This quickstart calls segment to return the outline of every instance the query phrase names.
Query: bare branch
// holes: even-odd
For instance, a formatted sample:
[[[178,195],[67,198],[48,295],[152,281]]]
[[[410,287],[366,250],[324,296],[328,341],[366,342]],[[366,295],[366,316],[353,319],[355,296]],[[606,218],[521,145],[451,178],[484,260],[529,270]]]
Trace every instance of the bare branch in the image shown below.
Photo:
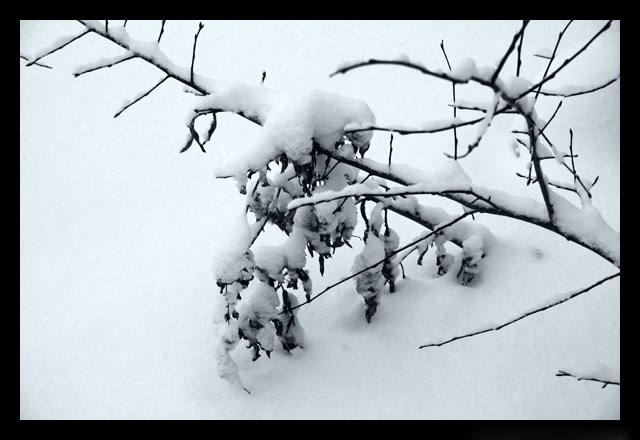
[[[51,69],[52,69],[52,67],[47,65],[35,62],[34,65],[35,65],[46,68]],[[20,58],[26,60],[26,61],[30,61],[29,57],[26,56],[22,54],[20,54]]]
[[[541,135],[549,125],[551,122],[555,117],[562,105],[562,101],[560,101],[551,117],[542,128],[540,131],[539,135]]]
[[[194,41],[192,58],[191,67],[191,75],[190,77],[192,83],[193,81],[194,72],[193,74],[195,60],[195,56],[196,50],[197,40],[200,32],[204,26],[200,21],[199,26],[199,28],[196,34],[195,33]]]
[[[598,382],[603,384],[602,388],[604,388],[608,385],[615,385],[620,386],[620,382],[610,381],[602,379],[589,377],[583,377],[573,374],[561,370],[555,375],[561,377],[567,376],[572,377],[573,377],[579,381],[585,380],[590,381]]]
[[[135,99],[135,100],[126,105],[119,111],[114,115],[114,118],[118,117],[120,114],[133,105],[142,99],[147,96],[152,92],[165,81],[169,78],[169,76],[165,76],[165,77],[149,90]]]
[[[561,189],[576,193],[578,191],[574,188],[576,187],[571,187],[560,184],[555,182],[550,181],[546,182],[551,186]],[[528,180],[531,178],[520,173],[516,173],[517,176]],[[536,183],[537,179],[538,178],[534,178],[531,182],[532,183]]]
[[[454,141],[454,160],[457,160],[457,151],[458,143],[457,132],[456,128],[453,129]],[[452,70],[451,66],[448,59],[444,46],[444,42],[445,41],[441,40],[441,48],[450,71]],[[456,103],[456,96],[455,83],[453,83],[452,86],[453,102]],[[455,119],[457,116],[457,109],[455,105],[454,107],[453,115]]]
[[[162,20],[161,30],[160,31],[157,42],[159,44],[164,31],[164,27],[166,20]]]
[[[492,76],[491,83],[495,83],[506,61],[513,50],[514,50],[516,42],[521,39],[528,24],[530,20],[524,20],[521,29],[515,34],[509,47],[499,63],[499,64]]]
[[[555,58],[555,56],[561,40],[564,34],[573,20],[570,20],[565,27],[560,33],[556,42],[556,44],[553,51],[551,56],[547,58],[549,61],[543,75],[543,79],[546,78],[552,63]],[[535,98],[537,99],[538,96],[540,92],[541,88],[541,83],[536,93]]]
[[[520,70],[522,61],[521,60],[521,55],[523,42],[524,36],[524,19],[523,22],[523,31],[521,37],[519,41],[518,50],[518,55],[516,69],[516,76],[519,77],[520,75]]]
[[[578,56],[582,53],[604,32],[610,28],[612,21],[613,20],[609,20],[586,44],[573,55],[565,60],[560,67],[558,67],[555,71],[548,75],[545,74],[543,78],[538,84],[534,85],[524,92],[520,94],[517,99],[519,99],[525,96],[530,93],[534,90],[538,89],[545,83],[552,79]],[[551,59],[549,65],[550,65],[552,60]]]
[[[463,84],[469,82],[469,80],[463,80],[452,77],[442,72],[428,69],[426,67],[406,61],[398,60],[388,60],[368,59],[370,60],[356,63],[343,67],[328,75],[332,77],[338,74],[343,74],[348,72],[357,68],[374,65],[394,65],[411,68],[419,71],[425,74],[446,80],[456,83],[460,83]]]
[[[563,303],[589,291],[605,282],[620,276],[620,271],[618,273],[611,275],[600,280],[586,288],[573,293],[562,299],[551,303],[524,314],[503,324],[460,336],[455,337],[439,343],[433,343],[421,345],[418,349],[437,346],[442,346],[457,340],[474,336],[492,331],[497,331],[505,327],[537,313],[551,308]]]
[[[571,170],[575,177],[576,173],[575,163],[573,157],[573,134],[572,129],[569,130],[570,134],[570,142],[569,149],[570,147],[571,160],[572,168]]]

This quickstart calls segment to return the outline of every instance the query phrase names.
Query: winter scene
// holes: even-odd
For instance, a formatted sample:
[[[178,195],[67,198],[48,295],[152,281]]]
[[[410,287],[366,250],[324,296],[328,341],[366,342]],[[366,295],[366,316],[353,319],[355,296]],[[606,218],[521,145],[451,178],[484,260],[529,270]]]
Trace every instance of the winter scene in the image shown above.
[[[425,20],[21,20],[20,25],[20,419],[365,420],[620,420],[620,20],[477,21]]]

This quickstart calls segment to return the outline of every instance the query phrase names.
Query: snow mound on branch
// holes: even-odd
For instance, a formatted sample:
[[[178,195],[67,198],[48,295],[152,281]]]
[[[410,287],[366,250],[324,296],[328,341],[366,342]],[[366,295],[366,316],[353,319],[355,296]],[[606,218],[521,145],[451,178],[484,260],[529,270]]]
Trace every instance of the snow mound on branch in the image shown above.
[[[217,253],[213,263],[213,271],[217,278],[224,282],[232,282],[241,278],[241,271],[247,265],[248,259],[247,251],[251,241],[251,229],[244,214],[242,214],[237,217],[234,228],[228,232],[228,240],[226,244],[219,244],[223,250],[226,246],[226,251]]]
[[[323,147],[332,148],[342,139],[346,125],[350,128],[374,125],[375,116],[364,102],[317,90],[303,90],[296,92],[290,92],[272,95],[267,107],[258,113],[265,114],[263,131],[257,142],[249,148],[244,161],[237,161],[219,170],[217,174],[235,175],[244,173],[248,170],[258,170],[283,153],[293,162],[304,164],[310,161],[314,141]],[[368,143],[372,135],[371,131],[359,132],[358,143]],[[214,108],[218,108],[222,102],[214,97],[209,104]]]

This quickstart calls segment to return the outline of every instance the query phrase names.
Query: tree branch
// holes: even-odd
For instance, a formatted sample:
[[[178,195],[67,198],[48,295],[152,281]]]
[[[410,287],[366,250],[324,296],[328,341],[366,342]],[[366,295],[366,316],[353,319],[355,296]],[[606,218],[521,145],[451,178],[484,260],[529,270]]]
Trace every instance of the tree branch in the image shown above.
[[[559,67],[553,72],[547,76],[547,75],[537,84],[532,86],[526,91],[520,94],[517,99],[519,99],[525,96],[535,90],[539,88],[545,83],[552,79],[572,61],[578,56],[586,50],[601,34],[610,28],[612,21],[613,20],[609,20],[584,46],[573,55],[565,60],[560,67]]]
[[[507,59],[514,49],[517,41],[522,37],[527,26],[530,20],[524,20],[521,29],[515,34],[509,47],[499,63],[498,67],[496,69],[493,74],[491,79],[491,83],[495,83]]]
[[[133,105],[142,99],[147,96],[152,92],[165,81],[169,78],[169,76],[165,76],[165,77],[149,90],[135,99],[135,100],[126,105],[119,111],[114,115],[114,118],[118,117],[120,114]]]
[[[164,28],[166,20],[162,20],[161,29],[158,38],[157,43],[159,44],[161,40],[161,38],[164,32]]]
[[[47,65],[35,62],[34,64],[38,66],[50,69],[52,69],[52,67]],[[26,56],[22,54],[20,54],[20,58],[25,60],[29,62],[30,61],[29,57]]]
[[[454,160],[457,160],[457,150],[458,144],[457,131],[455,127],[453,131],[454,139]],[[441,44],[440,46],[450,71],[452,70],[451,66],[448,59],[444,46],[444,42],[445,41],[441,40]],[[456,95],[455,84],[456,83],[452,84],[452,88],[453,102],[456,103]],[[454,104],[454,108],[453,115],[455,119],[457,116],[457,109]]]
[[[87,28],[87,32],[91,31],[111,41],[132,53],[137,57],[153,65],[162,71],[168,76],[179,81],[204,95],[208,95],[210,92],[200,85],[194,82],[189,76],[177,71],[174,66],[165,61],[163,58],[156,55],[147,53],[133,41],[128,38],[117,38],[113,33],[109,34],[105,33],[102,25],[98,22],[83,20],[78,21]]]
[[[501,193],[502,202],[492,197],[491,201],[494,206],[483,206],[475,205],[473,201],[468,199],[468,195],[448,194],[442,196],[479,212],[511,218],[539,226],[557,234],[595,253],[618,267],[620,266],[619,252],[599,243],[584,239],[580,235],[579,231],[561,229],[549,219],[539,214],[539,209],[530,208],[524,211],[518,211],[511,208],[518,205],[516,199],[512,205],[508,199],[503,199],[507,195]],[[345,157],[339,151],[321,148],[322,153],[335,159],[371,174],[402,185],[409,186],[420,183],[395,174],[388,166],[379,164],[369,159],[362,159]],[[474,187],[476,193],[480,192],[491,194],[491,192],[482,188]],[[531,200],[529,206],[537,205],[537,203]]]
[[[101,69],[106,68],[110,68],[115,65],[132,59],[137,58],[134,54],[127,53],[126,54],[111,58],[102,62],[104,63],[96,66],[87,67],[82,70],[82,66],[78,66],[73,73],[74,77],[80,76],[86,73],[89,73]]]
[[[43,54],[28,62],[25,66],[30,66],[34,64],[41,59],[65,47],[74,41],[88,34],[92,30],[88,29],[78,35],[71,37],[63,37],[57,41],[63,40],[54,47],[50,49]]]
[[[615,385],[620,386],[620,382],[610,381],[602,379],[596,378],[587,377],[583,377],[576,375],[560,370],[556,375],[557,376],[562,377],[566,376],[573,377],[579,381],[585,380],[590,381],[598,382],[603,384],[602,388],[604,388],[608,385]]]
[[[532,311],[526,313],[514,319],[508,321],[498,326],[488,328],[471,333],[449,339],[443,342],[425,344],[420,346],[419,349],[437,346],[442,346],[457,340],[466,338],[493,331],[497,331],[505,327],[537,313],[551,308],[563,303],[591,290],[605,282],[620,276],[620,271],[618,273],[611,275],[600,280],[588,287],[572,294],[562,299],[538,308]]]
[[[190,78],[191,82],[193,82],[194,72],[193,74],[195,60],[195,56],[196,50],[197,40],[200,32],[204,26],[200,21],[199,26],[199,28],[196,34],[195,33],[194,41],[192,57],[191,68],[191,74]]]
[[[393,197],[413,195],[434,195],[444,197],[454,194],[465,194],[474,196],[477,200],[481,201],[498,210],[498,206],[491,202],[491,200],[475,193],[472,188],[466,189],[453,189],[435,190],[431,191],[422,189],[399,188],[395,190],[391,190],[384,192],[379,191],[361,192],[355,192],[347,194],[337,194],[330,196],[325,193],[321,193],[326,196],[319,199],[315,199],[304,201],[306,199],[297,199],[291,202],[294,206],[289,209],[296,209],[302,207],[315,205],[321,203],[325,203],[345,198],[354,197],[363,197],[367,198],[372,197],[384,198]],[[353,188],[351,186],[346,188]],[[478,208],[474,206],[474,209]]]
[[[586,94],[594,92],[605,88],[617,81],[620,77],[619,75],[607,81],[604,84],[590,87],[585,89],[571,92],[556,92],[545,90],[540,89],[539,94],[546,96],[563,97],[572,97]]]
[[[415,245],[420,242],[425,240],[470,215],[474,214],[474,211],[468,211],[450,222],[438,228],[426,236],[416,240],[400,248],[389,254],[384,258],[377,262],[333,284],[329,286],[319,293],[309,299],[305,302],[293,307],[291,311],[310,303],[328,291],[337,286],[383,263],[387,260],[393,257],[399,253]]]

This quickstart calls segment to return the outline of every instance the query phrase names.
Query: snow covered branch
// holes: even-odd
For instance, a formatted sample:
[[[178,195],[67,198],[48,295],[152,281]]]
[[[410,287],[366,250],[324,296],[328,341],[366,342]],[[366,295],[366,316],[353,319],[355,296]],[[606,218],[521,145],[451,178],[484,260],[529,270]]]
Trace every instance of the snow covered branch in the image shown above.
[[[77,35],[73,36],[66,36],[58,38],[53,44],[50,48],[45,49],[34,56],[34,58],[27,63],[26,66],[30,66],[35,64],[41,59],[56,52],[61,49],[62,49],[71,43],[81,38],[90,32],[92,32],[88,29],[83,32]]]
[[[433,342],[421,345],[419,349],[438,346],[442,346],[458,340],[493,331],[497,331],[505,327],[515,323],[530,316],[561,304],[589,291],[598,286],[610,280],[620,276],[620,271],[618,273],[608,276],[581,290],[567,295],[563,295],[561,299],[557,300],[553,300],[506,322],[499,325],[493,325],[464,335],[458,336],[439,342]]]
[[[404,59],[386,60],[373,59],[342,66],[330,76],[367,66],[392,65],[412,69],[453,84],[454,118],[426,122],[417,127],[377,125],[375,116],[366,103],[320,90],[277,92],[263,86],[210,79],[194,73],[197,40],[204,26],[201,22],[193,41],[190,67],[177,66],[158,48],[166,26],[164,19],[156,41],[139,41],[131,38],[123,26],[84,20],[84,33],[60,39],[29,61],[28,66],[91,32],[122,47],[125,53],[75,68],[75,77],[134,59],[142,59],[165,74],[154,86],[123,105],[114,118],[171,79],[181,82],[199,95],[185,116],[186,141],[180,152],[185,152],[196,142],[202,151],[218,124],[217,112],[233,112],[261,126],[260,136],[246,148],[241,158],[216,170],[217,178],[234,178],[246,202],[238,225],[239,240],[215,268],[216,281],[226,302],[225,326],[219,337],[217,358],[221,375],[244,389],[230,354],[241,338],[247,340],[256,360],[263,351],[269,356],[277,338],[287,352],[302,345],[304,334],[294,311],[347,281],[356,279],[356,291],[364,298],[367,322],[371,320],[386,283],[393,292],[401,260],[416,249],[420,249],[419,265],[428,246],[435,246],[438,275],[445,274],[457,257],[446,252],[445,244],[450,242],[459,247],[459,278],[467,286],[479,269],[479,260],[490,253],[496,241],[487,228],[475,221],[474,214],[495,215],[542,227],[599,255],[620,268],[620,238],[591,203],[590,182],[580,178],[575,168],[572,130],[568,155],[558,149],[545,132],[560,109],[560,104],[546,122],[536,113],[534,95],[574,96],[600,90],[619,78],[592,87],[551,91],[543,87],[609,27],[610,21],[584,46],[550,74],[555,48],[542,80],[534,84],[520,76],[520,60],[523,37],[529,21],[525,20],[496,66],[478,68],[472,59],[451,67],[442,41],[441,46],[450,71],[446,72]],[[527,128],[516,132],[529,140],[516,140],[531,153],[530,176],[517,175],[538,186],[542,201],[516,196],[498,188],[489,188],[476,184],[463,169],[460,160],[477,151],[495,116],[510,115],[523,119]],[[392,163],[393,134],[439,133],[450,130],[454,133],[454,154],[446,164],[428,173],[409,165]],[[317,258],[321,276],[324,272],[324,261],[344,245],[349,247],[358,221],[357,203],[365,225],[362,251],[356,258],[351,274],[314,295],[306,258]],[[619,272],[574,293],[559,296],[513,319],[440,342],[425,344],[421,348],[444,345],[463,338],[497,330],[565,302],[619,276]],[[389,227],[388,210],[427,229],[409,243],[399,248],[399,235]],[[472,104],[456,100],[456,85],[476,83],[493,93],[487,102]],[[366,157],[375,131],[391,132],[388,163],[381,163]],[[453,201],[464,210],[461,216],[418,203],[417,195],[435,196]],[[553,181],[543,172],[543,161],[552,158],[571,173],[574,185]],[[268,225],[275,225],[287,236],[280,246],[256,246],[257,239]],[[478,131],[461,155],[458,150],[458,130],[475,125]],[[504,65],[517,48],[518,58],[516,78],[504,79]],[[575,192],[582,202],[580,208],[555,192],[555,188]],[[199,134],[195,127],[198,117],[213,116],[206,135]],[[457,108],[482,112],[481,117],[464,121],[457,117]],[[307,302],[298,303],[292,290],[303,289]],[[364,204],[376,203],[369,216]],[[249,213],[256,217],[250,226],[247,220]],[[564,158],[571,158],[571,166],[564,163]]]
[[[477,204],[475,197],[465,194],[446,193],[442,196],[477,212],[502,216],[530,223],[544,228],[560,235],[567,239],[592,251],[619,267],[620,263],[619,235],[594,211],[584,212],[555,195],[548,195],[554,199],[554,203],[562,204],[565,215],[553,220],[549,217],[545,206],[528,198],[519,198],[497,190],[490,190],[474,185],[473,189],[475,194],[483,196],[490,204]],[[383,165],[369,159],[344,157],[337,151],[322,149],[324,154],[349,165],[390,181],[406,186],[421,184],[425,178],[422,172],[405,165],[399,167]],[[589,226],[589,232],[580,231],[583,226]]]

